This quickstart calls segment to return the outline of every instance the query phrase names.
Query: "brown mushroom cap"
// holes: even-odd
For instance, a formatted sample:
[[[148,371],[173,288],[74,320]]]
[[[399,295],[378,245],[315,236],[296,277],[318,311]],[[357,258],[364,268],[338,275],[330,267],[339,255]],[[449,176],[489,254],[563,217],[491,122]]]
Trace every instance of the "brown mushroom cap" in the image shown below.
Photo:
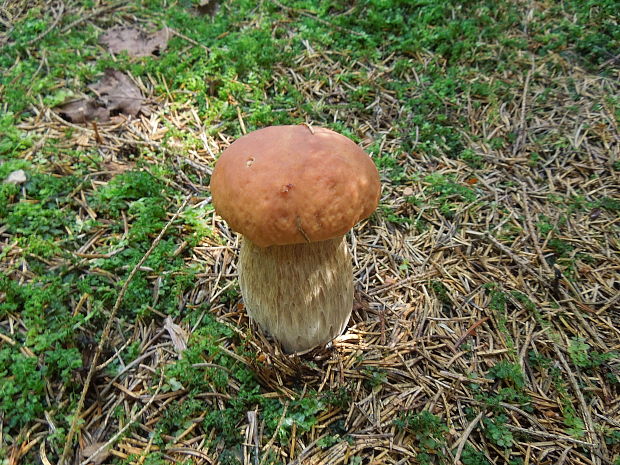
[[[211,180],[211,190],[214,206],[219,215],[226,220],[232,229],[242,234],[255,244],[262,247],[320,241],[343,235],[359,221],[369,216],[377,206],[380,194],[380,185],[378,172],[370,157],[350,139],[328,129],[292,125],[267,127],[250,133],[238,139],[222,153],[216,164]]]

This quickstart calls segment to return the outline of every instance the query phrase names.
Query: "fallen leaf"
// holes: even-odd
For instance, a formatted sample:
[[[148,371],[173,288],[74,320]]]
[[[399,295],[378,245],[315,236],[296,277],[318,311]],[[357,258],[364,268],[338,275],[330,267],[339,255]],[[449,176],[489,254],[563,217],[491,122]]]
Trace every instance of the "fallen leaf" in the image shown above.
[[[4,182],[8,184],[21,184],[26,183],[27,179],[25,171],[20,169],[15,171],[11,172]]]
[[[105,170],[114,175],[122,173],[132,169],[135,167],[135,163],[130,162],[128,163],[122,163],[114,161],[108,161],[103,163]]]
[[[122,114],[135,116],[141,111],[144,98],[140,90],[127,75],[117,70],[107,69],[102,80],[88,87],[97,94],[104,105],[109,111],[111,116],[118,114]]]
[[[100,43],[107,46],[109,51],[115,55],[123,51],[127,52],[129,56],[140,57],[158,55],[166,49],[169,38],[169,32],[166,27],[152,34],[148,34],[141,30],[129,27],[122,28],[114,28],[106,32],[100,39]]]
[[[106,461],[110,454],[108,448],[105,448],[94,456],[90,457],[95,452],[106,443],[102,442],[96,442],[98,443],[93,443],[87,446],[82,449],[81,454],[84,459],[88,459],[90,456],[89,464],[94,465],[99,465]]]
[[[209,16],[213,17],[219,9],[219,2],[216,0],[202,0],[199,5],[195,7],[195,11],[196,11],[198,15],[205,16]]]
[[[91,121],[105,121],[109,120],[109,111],[105,108],[98,106],[94,99],[81,99],[79,100],[74,100],[60,106],[59,109],[59,115],[66,120],[75,123],[85,123]]]
[[[170,336],[174,347],[176,351],[179,355],[185,350],[187,349],[188,334],[183,328],[173,322],[172,318],[169,315],[165,320],[164,325],[164,329],[166,329]]]
[[[453,346],[453,350],[456,351],[461,344],[470,336],[474,334],[476,330],[479,326],[487,321],[490,317],[485,317],[480,319],[468,328],[458,339]]]
[[[136,116],[141,110],[144,114],[145,110],[143,106],[144,98],[140,90],[127,75],[117,70],[107,69],[102,80],[88,87],[97,95],[97,98],[88,98],[71,101],[59,107],[59,114],[63,119],[75,123],[85,123],[93,121],[106,122],[113,116],[120,114],[131,116]]]

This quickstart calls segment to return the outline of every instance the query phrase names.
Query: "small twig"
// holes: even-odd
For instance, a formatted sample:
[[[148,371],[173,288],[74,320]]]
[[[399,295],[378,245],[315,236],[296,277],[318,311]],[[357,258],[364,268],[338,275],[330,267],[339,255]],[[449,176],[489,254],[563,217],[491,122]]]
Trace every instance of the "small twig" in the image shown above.
[[[468,337],[475,331],[477,327],[478,327],[489,319],[489,317],[484,317],[478,321],[468,328],[466,332],[454,343],[453,348],[456,351],[458,348],[464,341]]]
[[[533,430],[520,427],[509,424],[506,424],[505,427],[510,430],[522,433],[549,439],[560,441],[564,441],[581,445],[581,446],[592,447],[596,445],[591,443],[573,438],[569,436],[565,436],[546,432]]]
[[[531,68],[526,76],[523,90],[521,106],[521,112],[517,139],[513,147],[513,156],[515,156],[520,149],[523,144],[523,140],[525,137],[526,116],[527,100],[527,96],[529,89],[530,80],[534,69],[534,63],[532,62]]]
[[[114,4],[113,4],[97,10],[90,14],[82,16],[78,19],[66,26],[62,28],[60,32],[63,33],[68,31],[77,25],[81,23],[89,20],[105,12],[125,6],[125,2],[119,2]]]
[[[606,304],[601,308],[595,312],[597,314],[595,315],[600,315],[605,312],[612,306],[616,304],[620,299],[620,293],[619,293],[614,296],[614,297],[610,298]]]
[[[303,123],[304,126],[306,126],[313,136],[315,134],[314,130],[310,124],[308,123]]]
[[[239,123],[241,130],[242,134],[247,134],[247,130],[242,117],[241,111],[238,105],[237,105],[236,109]]]
[[[483,412],[480,412],[470,423],[461,436],[457,442],[458,446],[454,458],[454,463],[455,465],[459,463],[462,452],[465,445],[469,436],[478,423],[481,419],[483,415]]]
[[[130,283],[141,267],[154,250],[158,245],[171,225],[178,217],[189,201],[190,197],[186,197],[182,205],[164,227],[154,241],[151,246],[140,260],[131,271],[120,290],[107,322],[102,332],[101,337],[93,358],[72,420],[70,429],[67,435],[64,449],[59,461],[59,465],[65,464],[69,455],[72,446],[73,438],[77,431],[79,418],[85,403],[85,399],[97,366],[97,363],[102,353],[116,316]]]
[[[594,449],[600,447],[596,442],[595,431],[594,425],[589,406],[587,404],[576,379],[574,373],[569,366],[562,352],[558,346],[554,344],[553,347],[568,377],[570,383],[578,400],[587,429],[586,433],[591,441],[592,442],[590,446]]]
[[[290,12],[293,12],[312,19],[330,27],[358,36],[362,37],[365,35],[359,32],[339,26],[305,11],[289,7],[281,3],[277,0],[271,0],[281,8]]]
[[[522,187],[522,205],[525,215],[528,232],[533,245],[536,250],[541,265],[548,274],[554,274],[550,267],[545,258],[538,239],[529,208],[528,203],[528,198],[526,190],[524,184]]]
[[[563,465],[565,462],[569,452],[572,450],[572,446],[568,446],[562,453],[558,460],[558,465]]]
[[[185,35],[174,29],[167,26],[166,25],[167,30],[174,35],[192,44],[193,45],[203,48],[207,53],[210,53],[210,49],[204,45]]]
[[[150,452],[152,448],[152,444],[155,437],[155,435],[151,435],[147,444],[143,451],[141,453],[137,463],[138,465],[142,465],[144,462],[147,456]]]
[[[128,428],[132,426],[134,422],[138,420],[143,414],[151,405],[156,398],[163,384],[164,376],[164,371],[162,370],[160,377],[159,383],[155,391],[151,397],[145,405],[134,415],[132,417],[124,426],[107,441],[103,444],[95,451],[88,457],[79,464],[81,465],[86,465],[90,462],[92,458],[112,445]]]
[[[490,234],[486,232],[485,238],[494,246],[501,251],[507,254],[523,271],[532,275],[538,279],[540,283],[546,286],[548,282],[538,272],[531,267],[531,265],[516,255],[511,249],[500,242],[496,239]]]
[[[305,460],[306,457],[316,446],[319,441],[326,436],[325,434],[320,436],[303,449],[299,455],[293,460],[289,461],[287,465],[299,465],[303,463],[302,460]]]
[[[269,441],[263,449],[265,451],[269,451],[273,445],[276,439],[278,432],[279,432],[287,412],[288,406],[288,402],[286,402],[284,406],[282,414],[280,418],[272,436]],[[269,455],[265,453],[259,464],[262,465]]]
[[[259,446],[258,434],[257,417],[257,410],[247,411],[247,416],[249,425],[252,444],[249,444],[254,446],[254,464],[259,465],[259,457],[260,453]]]
[[[145,359],[151,356],[155,353],[155,348],[143,354],[128,364],[119,372],[112,379],[100,392],[100,396],[104,396],[110,390],[113,385],[112,383],[119,379],[122,375],[131,369],[136,366]],[[166,330],[162,330],[159,334],[163,334]]]
[[[92,126],[95,133],[95,138],[97,142],[101,145],[105,144],[99,132],[98,127],[95,121],[92,121]]]
[[[188,158],[185,158],[177,157],[177,161],[181,164],[186,164],[197,170],[205,173],[209,175],[210,176],[212,175],[213,169],[208,166],[205,165],[194,161]]]
[[[65,6],[63,2],[60,5],[59,11],[55,18],[50,27],[40,34],[26,43],[26,46],[30,46],[44,38],[47,35],[56,27],[63,15]]]
[[[620,60],[620,54],[619,54],[615,56],[606,61],[599,66],[599,70],[604,68],[609,65],[619,60]]]

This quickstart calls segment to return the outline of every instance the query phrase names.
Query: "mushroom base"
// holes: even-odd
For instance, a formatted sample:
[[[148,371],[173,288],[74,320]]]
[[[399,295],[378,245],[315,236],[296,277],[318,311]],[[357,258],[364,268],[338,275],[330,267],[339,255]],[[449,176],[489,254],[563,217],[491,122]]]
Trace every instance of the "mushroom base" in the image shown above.
[[[239,265],[239,281],[246,309],[249,315],[262,329],[280,342],[284,350],[289,353],[307,350],[327,343],[343,332],[351,315],[353,303],[353,281],[352,260],[344,237],[313,243],[260,248],[244,237],[241,246]]]

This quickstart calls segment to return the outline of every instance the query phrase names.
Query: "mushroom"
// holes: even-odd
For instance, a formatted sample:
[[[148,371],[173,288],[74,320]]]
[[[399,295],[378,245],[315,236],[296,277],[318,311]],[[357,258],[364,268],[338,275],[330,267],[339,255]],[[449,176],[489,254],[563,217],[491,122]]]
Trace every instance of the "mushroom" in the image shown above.
[[[222,153],[215,166],[211,180],[211,191],[215,211],[242,237],[238,269],[240,288],[248,314],[266,332],[280,342],[286,353],[304,351],[327,343],[344,331],[352,311],[353,301],[353,280],[352,261],[344,236],[359,221],[368,217],[377,207],[380,194],[380,184],[378,172],[370,157],[350,139],[331,130],[303,125],[265,127],[239,138]]]

